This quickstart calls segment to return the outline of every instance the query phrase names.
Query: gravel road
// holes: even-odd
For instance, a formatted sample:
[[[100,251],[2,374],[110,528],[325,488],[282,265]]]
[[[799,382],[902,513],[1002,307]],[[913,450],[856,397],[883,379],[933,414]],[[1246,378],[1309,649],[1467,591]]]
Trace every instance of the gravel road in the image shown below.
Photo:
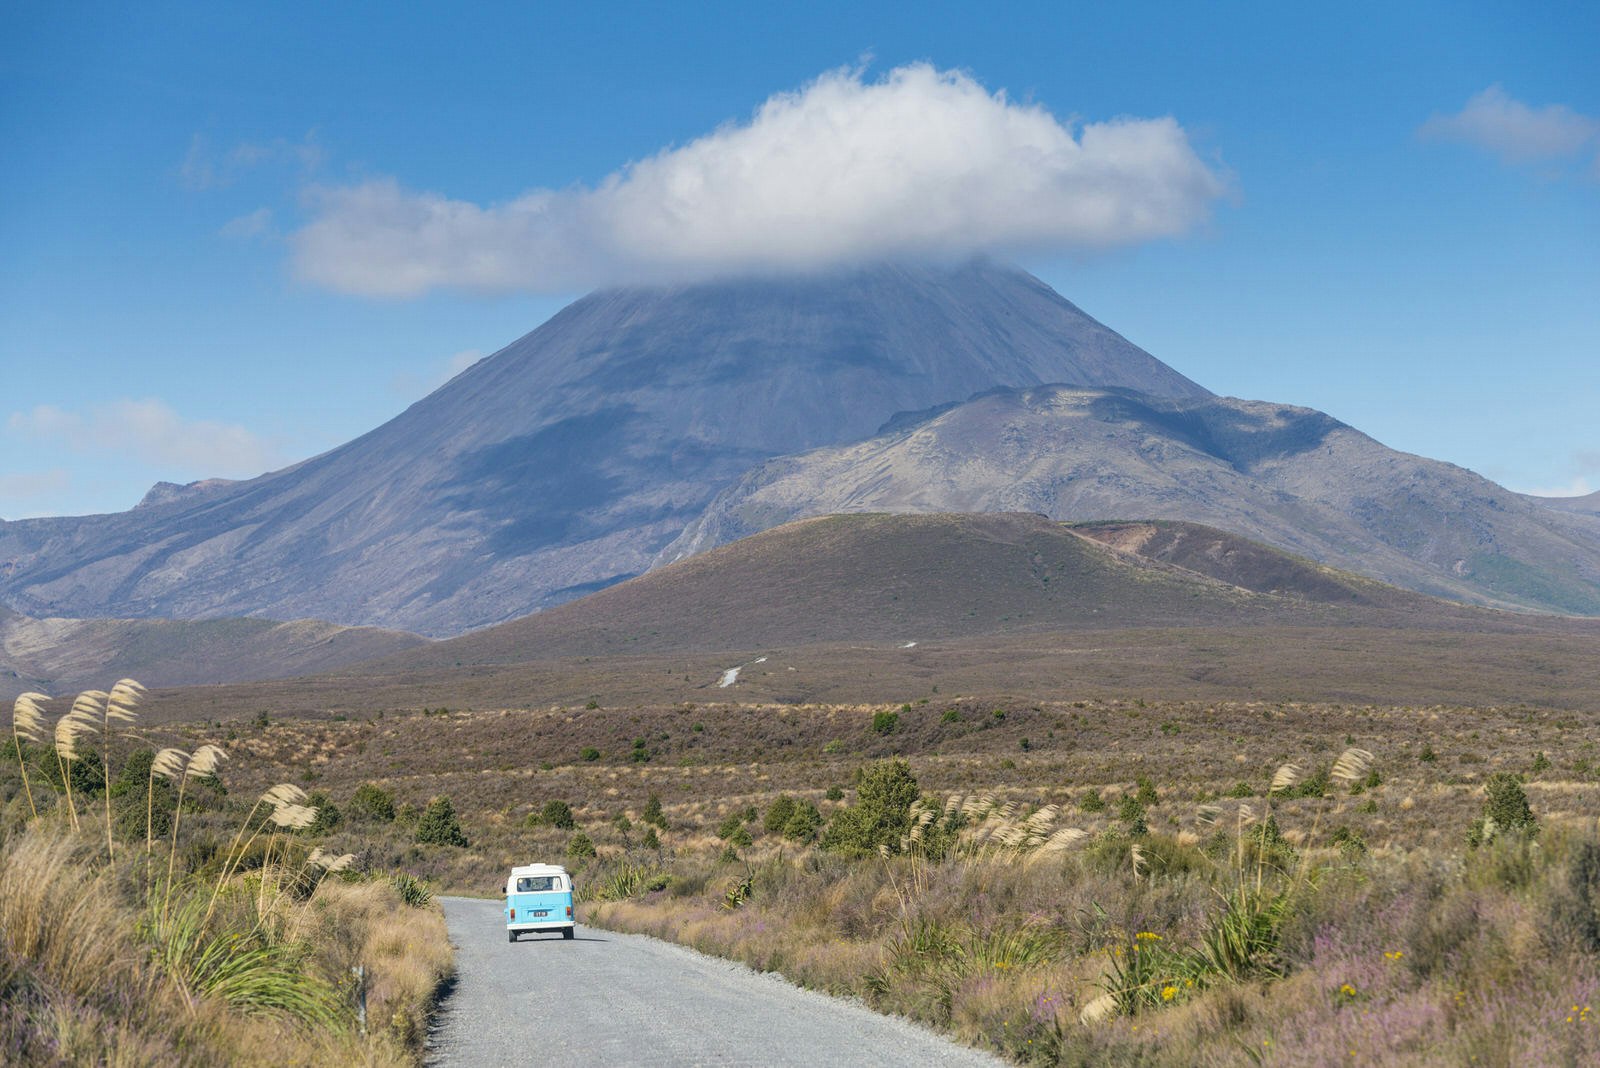
[[[934,1065],[998,1067],[1003,1062],[951,1043],[912,1024],[872,1012],[856,1004],[800,989],[781,979],[658,940],[582,927],[571,942],[554,935],[525,936],[515,944],[507,942],[500,901],[441,898],[457,956],[458,982],[442,1007],[426,1063],[437,1066],[625,1065],[882,1066],[905,1068]]]

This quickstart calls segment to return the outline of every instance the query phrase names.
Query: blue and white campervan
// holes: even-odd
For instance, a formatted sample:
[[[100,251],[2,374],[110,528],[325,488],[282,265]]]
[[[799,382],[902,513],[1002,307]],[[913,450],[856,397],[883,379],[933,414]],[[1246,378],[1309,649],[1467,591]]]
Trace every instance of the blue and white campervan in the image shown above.
[[[513,868],[507,881],[505,910],[509,941],[516,942],[522,932],[559,931],[565,939],[575,938],[572,879],[568,872],[558,865],[533,864]]]

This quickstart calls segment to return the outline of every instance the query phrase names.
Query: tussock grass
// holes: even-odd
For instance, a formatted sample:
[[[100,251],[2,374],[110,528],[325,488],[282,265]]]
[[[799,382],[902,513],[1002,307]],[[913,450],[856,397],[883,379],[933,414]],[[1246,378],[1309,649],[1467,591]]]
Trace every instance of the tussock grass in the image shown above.
[[[31,694],[14,708],[11,744],[15,775],[0,775],[0,1060],[5,1063],[166,1064],[409,1064],[417,1059],[434,996],[452,964],[441,912],[422,895],[408,903],[389,880],[354,872],[355,854],[329,851],[306,840],[312,811],[302,790],[288,783],[272,787],[252,807],[230,802],[218,777],[227,754],[213,744],[130,753],[132,705],[143,688],[125,679],[108,692],[88,691],[50,727],[45,698]],[[104,811],[104,840],[90,818],[98,807]],[[363,992],[371,1026],[358,1023]],[[350,980],[355,965],[363,968],[364,985]],[[109,775],[120,755],[125,774]],[[158,814],[166,834],[155,834]]]

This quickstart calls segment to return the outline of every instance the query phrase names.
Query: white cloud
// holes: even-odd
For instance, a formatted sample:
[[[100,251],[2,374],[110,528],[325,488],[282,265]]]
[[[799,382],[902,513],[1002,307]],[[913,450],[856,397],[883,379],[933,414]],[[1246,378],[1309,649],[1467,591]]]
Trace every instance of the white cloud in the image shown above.
[[[1465,143],[1484,149],[1511,163],[1524,163],[1567,158],[1585,151],[1600,140],[1600,121],[1558,104],[1534,108],[1509,96],[1497,83],[1473,96],[1459,113],[1445,116],[1435,115],[1420,127],[1419,133],[1424,139]]]
[[[185,420],[159,399],[123,399],[80,413],[42,404],[27,412],[13,412],[6,421],[10,434],[60,442],[81,453],[129,453],[143,462],[164,468],[218,477],[253,477],[284,462],[278,449],[243,427],[203,420]]]
[[[435,288],[559,291],[601,284],[747,271],[802,270],[880,258],[959,256],[982,251],[1091,250],[1183,234],[1202,222],[1229,183],[1199,158],[1174,118],[1124,119],[1081,125],[988,91],[970,76],[921,64],[899,68],[870,83],[858,71],[834,70],[796,92],[772,96],[750,119],[628,165],[591,189],[535,189],[509,202],[485,206],[404,188],[391,179],[310,191],[315,219],[293,236],[296,272],[304,279],[343,292],[385,297],[410,297]]]
[[[72,482],[69,472],[61,467],[37,472],[0,473],[0,506],[5,506],[9,513],[12,503],[45,497],[65,489]]]
[[[220,236],[236,239],[248,239],[270,233],[272,228],[273,213],[271,209],[264,207],[230,220],[219,229]]]
[[[269,164],[289,164],[297,167],[304,174],[315,172],[326,161],[326,151],[317,140],[316,130],[310,130],[298,142],[279,137],[265,142],[242,142],[225,152],[214,152],[207,138],[199,133],[193,134],[187,151],[177,170],[180,183],[187,188],[200,191],[226,187],[233,184],[244,172]]]
[[[1555,498],[1585,496],[1596,491],[1600,486],[1592,485],[1586,477],[1578,476],[1573,479],[1571,483],[1561,486],[1528,489],[1523,492],[1533,496]]]
[[[479,349],[469,349],[455,353],[440,363],[432,373],[422,374],[404,372],[394,375],[389,384],[391,392],[403,397],[412,397],[430,393],[481,360],[485,354]]]

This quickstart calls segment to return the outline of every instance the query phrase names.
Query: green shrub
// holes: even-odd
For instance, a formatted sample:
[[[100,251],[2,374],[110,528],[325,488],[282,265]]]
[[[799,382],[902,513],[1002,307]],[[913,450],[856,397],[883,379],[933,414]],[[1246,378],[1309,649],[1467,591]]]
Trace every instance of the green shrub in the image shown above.
[[[643,822],[664,829],[668,826],[665,818],[661,799],[656,793],[650,793],[641,817]]]
[[[1097,790],[1090,789],[1079,802],[1079,807],[1083,812],[1093,814],[1101,812],[1106,808],[1106,803]]]
[[[448,797],[439,796],[431,799],[418,824],[415,839],[417,843],[466,847],[469,843],[461,828],[452,804]]]
[[[396,809],[394,795],[373,783],[364,783],[356,789],[348,807],[352,817],[359,819],[387,822],[395,821]]]
[[[783,832],[795,810],[795,799],[785,794],[778,797],[771,802],[765,814],[763,821],[763,829],[770,834],[778,834]]]
[[[881,711],[874,714],[871,723],[871,731],[881,735],[887,735],[896,731],[898,727],[900,718],[898,713],[893,711]]]
[[[1141,777],[1136,778],[1136,798],[1141,805],[1148,807],[1155,806],[1159,800],[1157,792],[1151,780],[1147,777]]]
[[[880,846],[898,852],[901,838],[909,829],[909,812],[919,795],[917,782],[905,760],[894,759],[877,762],[861,770],[857,787],[857,799],[854,805],[836,812],[828,824],[821,843],[824,848],[850,856],[866,856],[878,851]]]
[[[540,813],[540,817],[543,822],[558,829],[567,830],[574,829],[576,825],[573,813],[570,807],[566,802],[559,800],[550,800],[545,803]]]
[[[1128,795],[1119,799],[1117,818],[1127,825],[1127,833],[1134,838],[1148,834],[1147,814],[1145,807],[1136,796]]]
[[[342,823],[342,814],[339,809],[325,793],[319,791],[311,794],[306,803],[316,811],[316,817],[306,829],[307,833],[313,835],[325,835]]]
[[[593,858],[597,855],[595,846],[591,838],[583,831],[579,829],[569,840],[566,851],[567,856],[580,859]]]
[[[959,710],[955,708],[950,708],[943,713],[941,717],[941,723],[948,724],[958,723],[962,721],[962,717]]]
[[[659,849],[661,844],[656,827],[652,825],[648,827],[641,841],[641,847],[649,849]]]
[[[585,746],[580,751],[580,756],[583,761],[590,762],[598,761],[601,757],[601,753],[597,748],[590,746]]]
[[[1541,773],[1547,770],[1551,767],[1551,763],[1543,751],[1540,751],[1535,753],[1531,768],[1532,773],[1537,774]]]
[[[1470,845],[1475,848],[1493,841],[1502,834],[1514,834],[1529,838],[1538,834],[1537,819],[1531,810],[1520,776],[1507,772],[1496,772],[1485,781],[1485,797],[1482,814],[1469,828],[1467,838]]]
[[[825,796],[828,801],[841,801],[844,797],[844,790],[842,786],[836,784],[828,786]]]
[[[789,818],[782,827],[781,831],[784,837],[799,842],[811,842],[823,824],[823,819],[816,805],[808,800],[800,800],[794,804]]]
[[[1254,796],[1255,792],[1247,782],[1240,781],[1222,795],[1223,797],[1240,799]]]
[[[1425,743],[1418,757],[1419,761],[1426,763],[1433,763],[1437,761],[1437,755],[1430,743]]]

